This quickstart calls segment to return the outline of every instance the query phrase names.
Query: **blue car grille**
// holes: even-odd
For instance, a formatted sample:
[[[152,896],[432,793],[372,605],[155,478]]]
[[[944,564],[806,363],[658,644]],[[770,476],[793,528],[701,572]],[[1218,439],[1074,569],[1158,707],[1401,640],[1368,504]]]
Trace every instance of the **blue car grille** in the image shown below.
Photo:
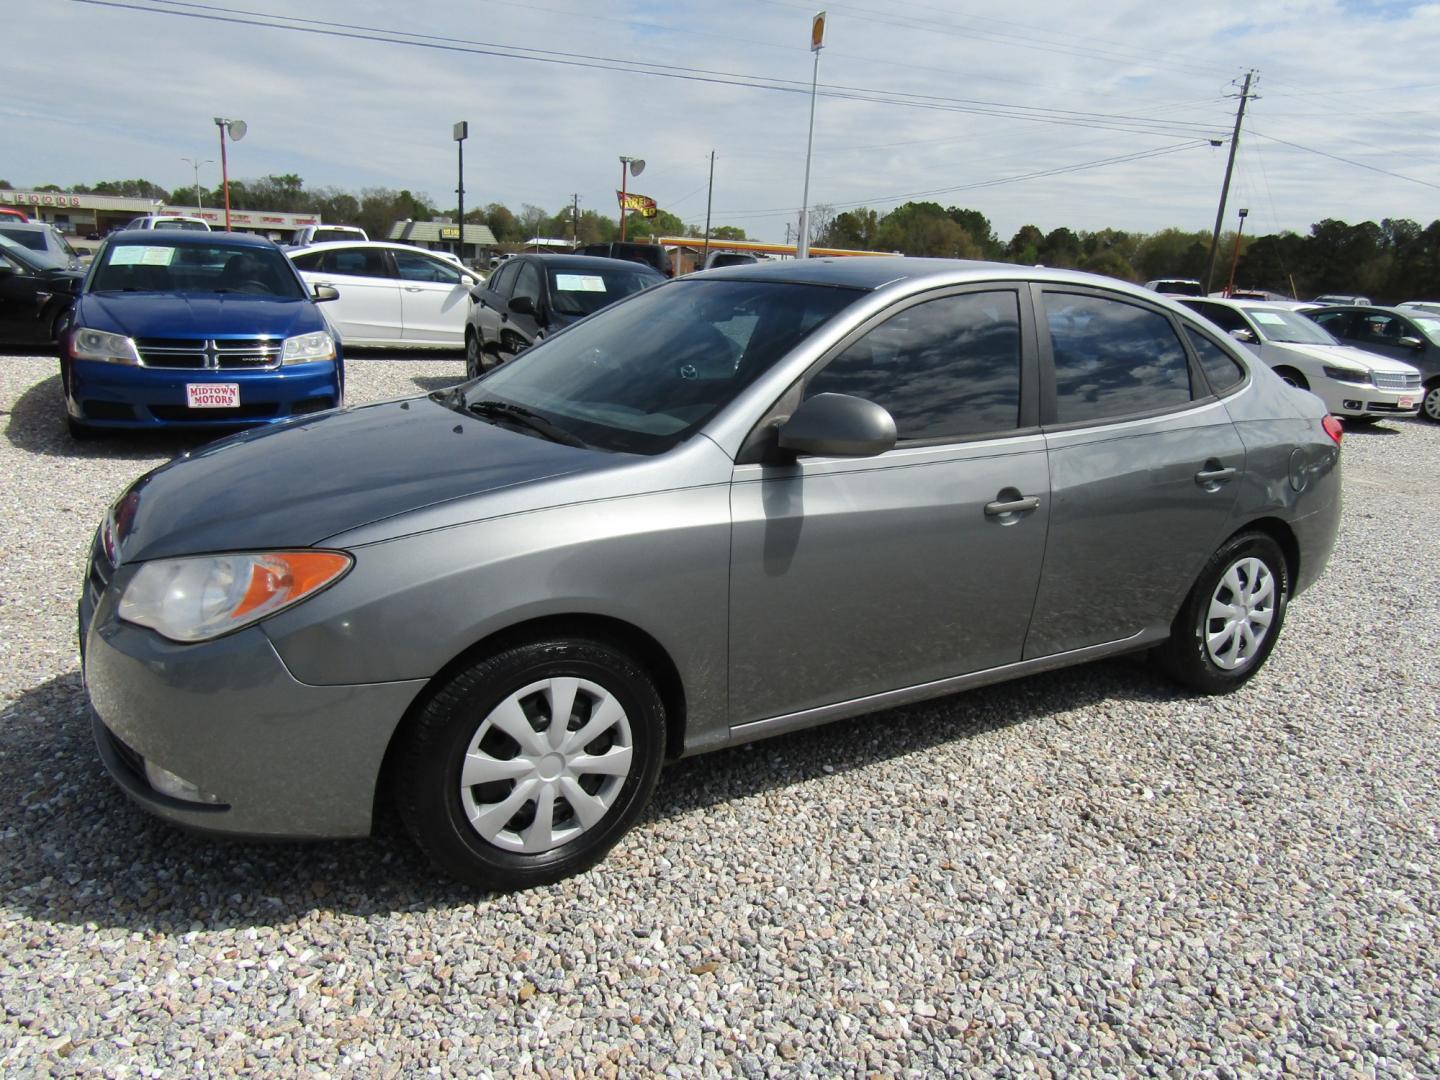
[[[218,370],[230,369],[267,370],[279,367],[284,343],[276,338],[195,339],[140,338],[136,342],[143,366],[155,368]]]
[[[1420,372],[1408,373],[1381,371],[1374,371],[1373,376],[1375,384],[1378,388],[1399,390],[1414,389],[1418,390],[1420,386]]]

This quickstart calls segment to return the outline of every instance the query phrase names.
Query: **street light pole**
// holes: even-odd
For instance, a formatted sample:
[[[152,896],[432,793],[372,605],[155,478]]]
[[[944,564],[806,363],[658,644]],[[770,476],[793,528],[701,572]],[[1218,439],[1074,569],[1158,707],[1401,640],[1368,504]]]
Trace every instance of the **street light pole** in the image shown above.
[[[203,210],[203,197],[199,186],[198,175],[198,169],[203,164],[207,164],[214,163],[214,159],[197,160],[182,156],[180,160],[184,161],[192,165],[194,173],[194,190],[196,195],[197,207]]]
[[[715,157],[715,150],[711,151],[710,159],[709,180],[707,194],[707,209],[704,241],[704,254],[702,262],[702,269],[707,264],[710,244],[711,218],[713,194],[713,181]]]
[[[826,13],[822,10],[812,18],[812,36],[811,49],[814,54],[814,61],[812,73],[812,89],[802,203],[800,222],[800,234],[797,241],[797,258],[803,259],[809,256],[809,227],[808,190],[810,177],[816,97],[818,85],[818,66],[820,51],[823,47]]]
[[[626,218],[627,214],[626,199],[628,192],[627,181],[628,167],[633,158],[620,155],[619,159],[622,169],[622,186],[620,206],[620,241],[624,243],[626,236]]]
[[[230,194],[228,182],[228,163],[226,149],[226,136],[228,132],[232,140],[237,141],[243,137],[249,128],[244,121],[217,117],[213,119],[219,130],[222,171],[222,182],[224,193],[226,232],[231,230],[231,217]]]
[[[457,212],[459,227],[457,249],[460,260],[463,265],[465,248],[464,233],[465,224],[464,219],[463,150],[463,142],[468,136],[468,121],[461,121],[454,124],[453,129],[453,138],[457,145]]]

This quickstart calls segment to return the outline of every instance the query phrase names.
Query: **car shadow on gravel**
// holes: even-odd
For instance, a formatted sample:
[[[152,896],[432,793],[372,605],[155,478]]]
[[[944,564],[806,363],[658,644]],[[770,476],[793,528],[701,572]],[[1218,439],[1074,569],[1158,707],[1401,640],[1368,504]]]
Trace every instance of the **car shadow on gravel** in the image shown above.
[[[426,393],[455,386],[462,382],[466,381],[463,373],[458,377],[414,376],[411,380],[413,384]]]
[[[19,397],[7,418],[5,436],[12,446],[28,453],[52,456],[89,459],[150,460],[159,457],[173,457],[225,435],[229,431],[178,432],[174,430],[107,432],[89,440],[77,441],[67,431],[60,377],[58,373],[32,386]]]
[[[317,842],[246,842],[191,834],[153,818],[130,803],[104,772],[94,749],[80,675],[74,671],[30,690],[0,713],[0,886],[4,906],[37,920],[168,933],[294,923],[316,909],[358,916],[461,906],[477,901],[474,891],[442,878],[415,849],[391,813],[382,814],[375,836],[369,840]],[[664,771],[656,796],[629,843],[643,843],[645,825],[825,776],[856,770],[1017,724],[1041,723],[1050,715],[1116,697],[1153,701],[1175,700],[1183,694],[1135,659],[1121,658],[848,720],[676,763]]]

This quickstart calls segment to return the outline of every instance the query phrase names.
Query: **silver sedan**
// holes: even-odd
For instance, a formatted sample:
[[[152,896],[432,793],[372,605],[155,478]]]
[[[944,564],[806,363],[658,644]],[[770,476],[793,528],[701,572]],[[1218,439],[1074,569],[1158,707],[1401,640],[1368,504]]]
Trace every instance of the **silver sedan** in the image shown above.
[[[1208,694],[1234,690],[1266,663],[1292,601],[1323,571],[1338,527],[1340,427],[1314,395],[1292,388],[1209,324],[1157,294],[1088,275],[1008,265],[893,259],[815,260],[724,269],[674,281],[614,304],[478,379],[426,396],[331,412],[207,446],[150,473],[122,494],[98,531],[79,614],[85,676],[100,753],[117,782],[148,810],[182,825],[259,837],[364,836],[379,796],[392,797],[417,841],[445,871],[482,887],[508,889],[552,881],[595,864],[641,815],[664,761],[1116,653],[1148,649],[1179,682]]]

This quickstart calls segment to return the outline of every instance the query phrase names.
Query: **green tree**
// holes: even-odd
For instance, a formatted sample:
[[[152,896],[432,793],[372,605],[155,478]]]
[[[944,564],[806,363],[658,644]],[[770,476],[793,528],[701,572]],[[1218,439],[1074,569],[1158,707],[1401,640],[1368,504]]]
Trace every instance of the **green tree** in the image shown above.
[[[947,208],[945,212],[955,223],[964,228],[978,246],[984,258],[994,258],[1001,254],[1003,248],[995,234],[991,222],[983,213],[977,210],[960,208],[952,206]]]
[[[861,250],[877,250],[880,226],[878,211],[868,208],[860,208],[838,214],[821,240],[820,246]]]
[[[1081,241],[1073,231],[1064,226],[1053,230],[1045,236],[1039,247],[1038,261],[1047,266],[1067,268],[1076,268],[1083,257]]]
[[[1043,232],[1035,225],[1027,224],[1020,228],[1005,247],[1005,255],[1011,261],[1022,264],[1032,265],[1039,261],[1039,253],[1045,239]]]
[[[747,239],[746,231],[738,226],[714,226],[710,231],[710,239],[721,240],[738,240],[742,241]],[[698,230],[694,235],[702,235]]]

